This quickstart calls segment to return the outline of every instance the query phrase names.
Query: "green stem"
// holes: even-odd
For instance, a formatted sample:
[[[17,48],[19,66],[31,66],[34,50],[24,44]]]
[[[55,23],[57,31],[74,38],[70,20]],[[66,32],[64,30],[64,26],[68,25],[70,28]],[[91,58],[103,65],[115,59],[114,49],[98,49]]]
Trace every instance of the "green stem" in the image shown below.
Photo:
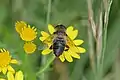
[[[97,75],[96,80],[97,80],[98,76],[99,78],[99,80],[101,80],[102,76],[101,78],[100,70],[100,66],[101,62],[100,58],[101,60],[102,48],[102,37],[103,27],[103,23],[102,16],[103,18],[103,14],[102,10],[103,12],[102,8],[102,6],[99,14],[99,25],[97,33],[98,33],[97,36],[96,46],[97,60]]]
[[[101,69],[103,72],[103,66],[104,60],[104,56],[106,48],[107,38],[107,31],[109,18],[109,14],[112,3],[112,0],[110,2],[106,2],[108,3],[106,7],[107,7],[106,10],[105,14],[105,18],[104,22],[105,24],[104,25],[104,29],[103,42],[103,46],[101,60]]]
[[[49,56],[49,58],[46,62],[46,64],[41,67],[39,71],[39,72],[36,73],[36,75],[40,75],[40,74],[45,72],[48,68],[50,64],[54,61],[55,57],[53,54],[50,58]]]
[[[46,25],[47,27],[50,21],[50,17],[51,7],[51,0],[48,0],[48,7],[46,20]],[[44,68],[37,73],[39,73],[43,72],[42,76],[42,80],[47,80],[47,74],[44,73],[44,70],[48,68],[46,67],[50,66],[48,64],[44,67],[46,68]],[[42,65],[44,66],[45,65],[47,61],[46,56],[45,56],[43,57],[42,58]]]
[[[95,61],[95,57],[94,52],[95,54],[94,49],[94,40],[92,39],[94,39],[92,35],[92,29],[91,29],[89,24],[88,31],[88,42],[89,46],[88,44],[89,48],[89,56],[92,70],[93,70],[94,75],[96,75],[96,68]]]
[[[48,5],[47,18],[46,25],[47,27],[50,21],[50,17],[51,9],[51,0],[48,0]]]

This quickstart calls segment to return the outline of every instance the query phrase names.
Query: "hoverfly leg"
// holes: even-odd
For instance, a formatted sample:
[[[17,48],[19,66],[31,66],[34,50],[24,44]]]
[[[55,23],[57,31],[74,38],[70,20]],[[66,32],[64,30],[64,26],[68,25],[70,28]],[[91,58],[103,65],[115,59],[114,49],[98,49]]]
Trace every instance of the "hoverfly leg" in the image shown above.
[[[70,49],[65,49],[65,51],[68,51]]]
[[[66,47],[65,51],[68,51],[69,50],[69,46],[67,44]]]
[[[66,48],[69,48],[68,44],[67,46],[66,44]]]
[[[53,49],[53,45],[51,45],[49,49]]]
[[[58,33],[56,32],[52,33],[54,34]]]

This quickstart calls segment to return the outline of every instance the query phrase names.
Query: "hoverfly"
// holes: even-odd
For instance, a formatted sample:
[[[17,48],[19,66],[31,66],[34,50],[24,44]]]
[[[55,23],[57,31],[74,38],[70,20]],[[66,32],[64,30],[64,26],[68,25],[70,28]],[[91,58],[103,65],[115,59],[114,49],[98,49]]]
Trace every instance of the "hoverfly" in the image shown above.
[[[77,50],[78,52],[78,48],[76,46],[66,33],[66,27],[63,25],[58,25],[56,26],[55,27],[55,32],[53,34],[43,41],[43,43],[47,44],[48,43],[52,43],[52,45],[48,48],[51,49],[52,49],[56,57],[58,57],[64,52],[62,51],[66,51],[70,49],[71,48],[69,47],[73,47],[71,49],[73,50]]]

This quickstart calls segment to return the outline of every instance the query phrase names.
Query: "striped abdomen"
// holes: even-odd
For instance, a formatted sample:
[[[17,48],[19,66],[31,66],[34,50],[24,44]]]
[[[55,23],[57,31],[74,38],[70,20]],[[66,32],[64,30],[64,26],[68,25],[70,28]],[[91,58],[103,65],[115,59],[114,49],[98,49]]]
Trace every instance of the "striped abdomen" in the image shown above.
[[[65,40],[63,38],[59,38],[59,37],[55,39],[54,38],[53,45],[53,50],[54,54],[58,57],[62,54],[65,48]]]

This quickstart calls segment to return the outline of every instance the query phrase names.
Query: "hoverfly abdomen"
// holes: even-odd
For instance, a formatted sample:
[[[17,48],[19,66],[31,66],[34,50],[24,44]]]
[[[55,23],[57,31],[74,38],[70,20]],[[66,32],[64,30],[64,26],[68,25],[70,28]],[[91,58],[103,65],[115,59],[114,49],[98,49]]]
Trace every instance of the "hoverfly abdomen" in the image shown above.
[[[53,49],[55,56],[59,57],[63,52],[65,47],[65,43],[66,43],[64,39],[62,38],[58,38],[54,40],[53,43]]]

